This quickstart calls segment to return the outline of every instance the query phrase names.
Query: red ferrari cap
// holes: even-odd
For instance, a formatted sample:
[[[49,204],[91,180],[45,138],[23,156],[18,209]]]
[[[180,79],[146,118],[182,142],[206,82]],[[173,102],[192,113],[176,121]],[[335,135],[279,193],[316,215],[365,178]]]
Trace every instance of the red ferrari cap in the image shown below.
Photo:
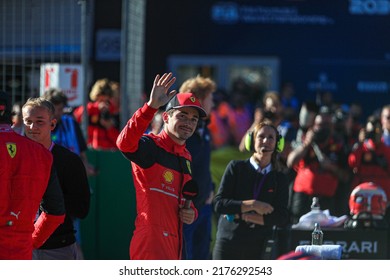
[[[168,111],[172,109],[177,109],[185,107],[192,107],[198,110],[200,118],[203,118],[207,116],[206,112],[202,107],[198,98],[197,99],[193,93],[178,93],[170,100],[166,107],[166,111]]]

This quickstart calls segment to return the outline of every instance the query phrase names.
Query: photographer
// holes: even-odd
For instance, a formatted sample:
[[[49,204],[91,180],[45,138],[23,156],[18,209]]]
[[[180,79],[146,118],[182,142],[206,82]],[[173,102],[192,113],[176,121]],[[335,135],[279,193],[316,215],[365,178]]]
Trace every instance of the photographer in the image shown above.
[[[113,95],[112,83],[107,79],[100,79],[95,82],[91,90],[90,95],[91,102],[87,103],[87,111],[89,120],[88,131],[88,146],[94,149],[117,149],[116,144],[116,139],[119,135],[119,131],[117,127],[116,119],[114,113],[114,108],[110,101]],[[80,124],[84,108],[79,106],[73,113]]]
[[[313,127],[309,128],[304,137],[302,144],[296,147],[289,155],[287,159],[287,167],[294,168],[297,173],[293,187],[293,193],[291,209],[294,222],[298,222],[299,218],[304,214],[310,211],[310,207],[313,197],[320,197],[320,204],[322,209],[329,209],[332,214],[336,210],[335,200],[335,195],[339,184],[348,182],[349,178],[347,159],[347,155],[343,150],[343,143],[335,138],[333,134],[333,129],[332,116],[329,110],[323,107],[315,118]]]
[[[313,126],[315,117],[318,114],[319,108],[316,103],[308,101],[304,102],[302,105],[299,112],[298,121],[298,127],[295,140],[292,141],[292,147],[295,148],[302,144],[304,138],[307,131]]]
[[[382,134],[382,127],[379,119],[372,116],[368,118],[365,128],[361,130],[360,136],[360,142],[355,145],[348,159],[349,166],[352,168],[353,174],[352,188],[363,182],[372,182],[382,187],[385,191],[388,199],[390,196],[390,147],[386,146],[381,140]]]

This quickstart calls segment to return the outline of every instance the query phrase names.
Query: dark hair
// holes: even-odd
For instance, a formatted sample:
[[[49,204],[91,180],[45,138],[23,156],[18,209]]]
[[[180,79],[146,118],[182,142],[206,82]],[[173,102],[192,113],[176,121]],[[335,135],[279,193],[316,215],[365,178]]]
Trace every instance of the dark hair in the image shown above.
[[[67,104],[68,99],[67,97],[61,89],[55,88],[49,88],[49,89],[45,91],[43,97],[55,105],[63,104],[65,107]]]
[[[11,104],[10,97],[6,92],[2,91],[0,91],[0,123],[6,123],[11,124]]]
[[[311,112],[313,112],[317,114],[319,111],[319,107],[315,102],[309,101],[307,101],[303,103],[308,111]]]

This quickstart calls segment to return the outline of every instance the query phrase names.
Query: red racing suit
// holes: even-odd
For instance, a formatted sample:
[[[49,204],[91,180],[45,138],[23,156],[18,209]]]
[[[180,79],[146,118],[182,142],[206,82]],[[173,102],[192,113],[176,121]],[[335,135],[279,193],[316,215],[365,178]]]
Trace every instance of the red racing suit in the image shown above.
[[[65,211],[62,193],[55,174],[51,177],[52,163],[53,159],[50,151],[41,145],[29,139],[14,132],[9,125],[0,124],[0,238],[0,259],[32,259],[32,253],[33,247],[39,247],[63,221]],[[42,213],[34,226],[34,222],[39,207],[41,207]],[[56,184],[48,184],[51,179],[54,178]]]
[[[353,180],[351,185],[352,189],[364,182],[372,182],[378,185],[384,189],[386,193],[388,202],[390,199],[390,147],[387,147],[383,142],[375,143],[371,140],[366,140],[362,143],[356,145],[350,154],[348,160],[350,166],[353,170],[354,174]]]
[[[182,223],[179,218],[179,206],[183,204],[182,189],[184,184],[191,179],[191,155],[184,145],[178,145],[163,131],[157,135],[152,134],[148,135],[144,134],[148,126],[157,110],[146,104],[137,110],[121,132],[117,140],[117,146],[127,159],[131,161],[133,179],[136,193],[137,215],[135,222],[135,228],[130,246],[130,259],[152,259],[157,260],[174,259],[181,259],[182,243]],[[195,211],[197,218],[197,211],[191,202],[191,206]]]

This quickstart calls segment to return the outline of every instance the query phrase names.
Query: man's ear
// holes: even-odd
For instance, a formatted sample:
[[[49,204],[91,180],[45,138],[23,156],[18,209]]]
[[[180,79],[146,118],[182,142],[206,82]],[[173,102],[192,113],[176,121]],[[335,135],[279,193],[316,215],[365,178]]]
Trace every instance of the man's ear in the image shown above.
[[[51,130],[55,130],[54,129],[56,126],[57,120],[55,119],[54,118],[51,122]]]
[[[167,112],[163,112],[162,114],[162,118],[164,123],[168,123],[168,120],[169,116]]]

